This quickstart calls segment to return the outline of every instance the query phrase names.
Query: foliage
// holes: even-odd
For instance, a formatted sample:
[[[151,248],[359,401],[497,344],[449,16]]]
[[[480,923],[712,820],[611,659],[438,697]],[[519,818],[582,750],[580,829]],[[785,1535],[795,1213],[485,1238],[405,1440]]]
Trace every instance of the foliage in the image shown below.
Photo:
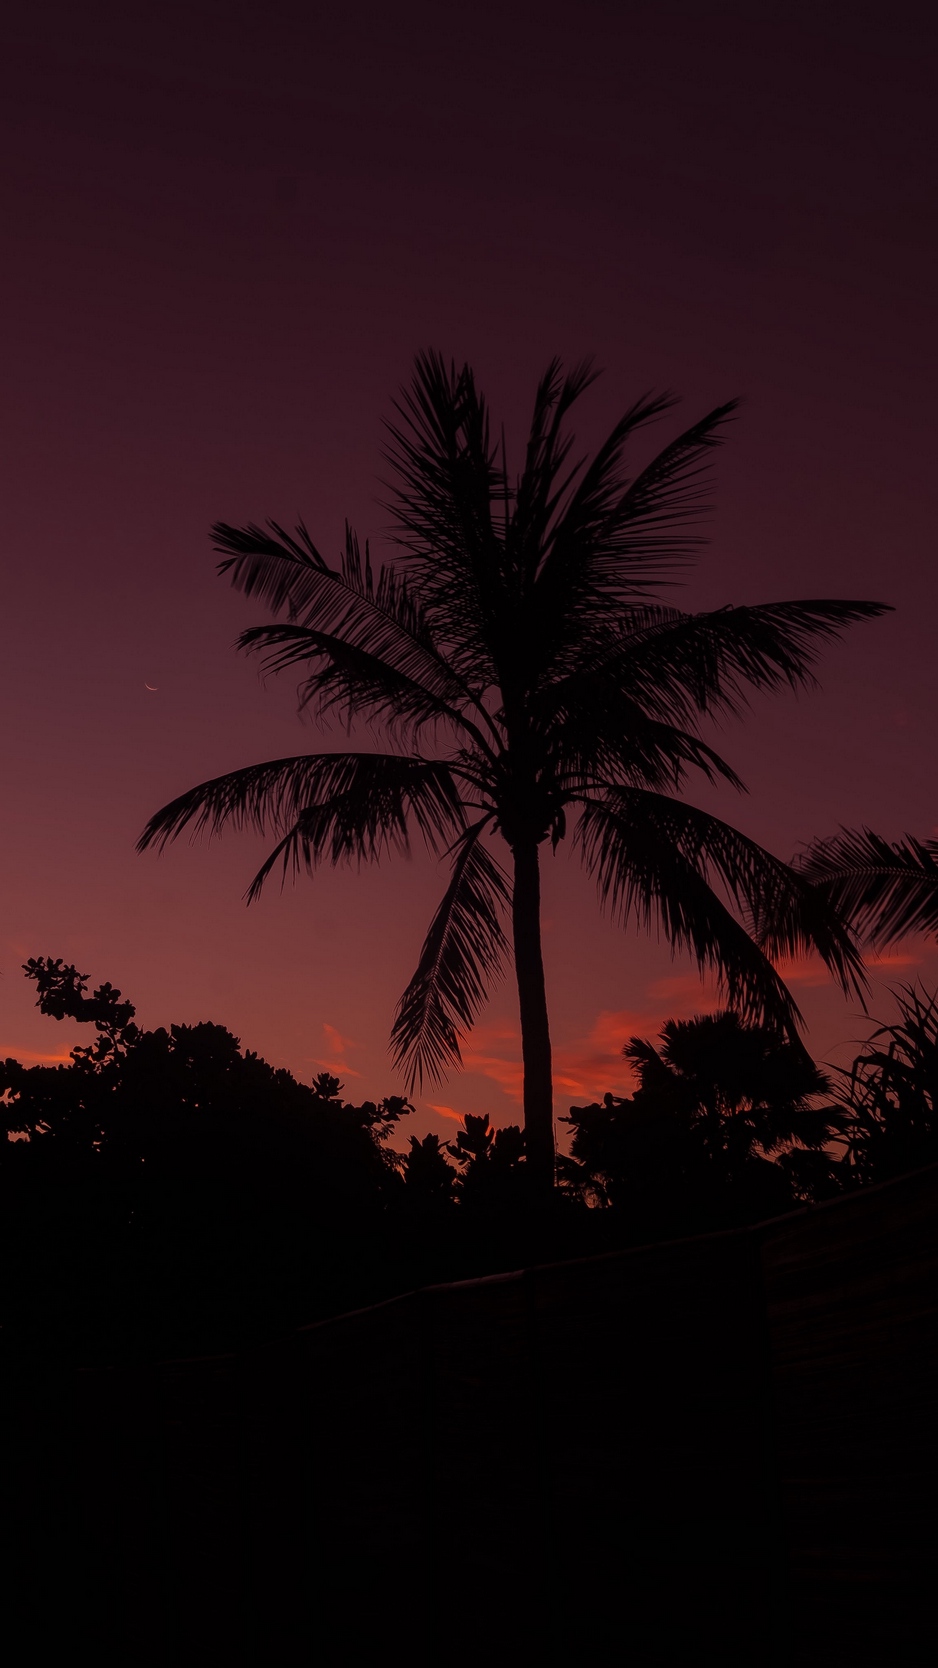
[[[409,1152],[401,1156],[401,1171],[407,1195],[408,1204],[418,1209],[431,1208],[437,1210],[454,1202],[455,1170],[449,1162],[438,1134],[430,1132],[423,1139],[413,1136],[409,1137]]]
[[[455,1142],[447,1143],[447,1150],[459,1166],[460,1174],[455,1190],[463,1202],[497,1207],[518,1198],[521,1167],[524,1156],[525,1138],[522,1129],[515,1124],[493,1129],[487,1114],[481,1116],[466,1114]]]
[[[0,1065],[0,1093],[9,1139],[0,1145],[5,1281],[3,1335],[10,1347],[104,1352],[137,1347],[149,1353],[220,1347],[364,1304],[412,1287],[765,1218],[844,1187],[881,1179],[937,1158],[938,998],[905,992],[900,1023],[875,1033],[836,1103],[826,1077],[784,1033],[744,1023],[732,1012],[664,1025],[657,1044],[633,1037],[625,1049],[639,1080],[633,1096],[571,1109],[572,1157],[561,1161],[564,1189],[546,1210],[523,1191],[525,1135],[517,1125],[494,1129],[488,1117],[468,1115],[450,1143],[431,1133],[396,1152],[390,1140],[413,1109],[401,1096],[349,1105],[337,1077],[323,1071],[307,1086],[250,1053],[223,1026],[207,1024],[143,1031],[118,990],[105,984],[89,995],[85,977],[61,961],[40,958],[25,965],[45,1013],[93,1025],[98,1043],[73,1050],[70,1065],[27,1067],[12,1059]]]
[[[70,1065],[27,1067],[12,1059],[0,1064],[0,1091],[8,1140],[0,1146],[0,1160],[19,1169],[95,1167],[130,1177],[148,1165],[147,1174],[275,1181],[279,1187],[305,1186],[320,1197],[347,1204],[379,1195],[393,1185],[394,1162],[382,1148],[395,1125],[414,1108],[400,1096],[357,1107],[340,1102],[340,1081],[324,1072],[308,1088],[247,1050],[222,1026],[206,1023],[143,1031],[133,1022],[134,1009],[111,984],[100,985],[89,999],[86,976],[59,959],[37,958],[25,964],[26,975],[37,984],[39,1009],[59,1021],[66,1017],[93,1024],[99,1036],[94,1046],[73,1048]]]
[[[854,1063],[847,1080],[843,1106],[847,1117],[846,1158],[854,1181],[865,1183],[877,1182],[938,1161],[938,993],[929,994],[910,985],[897,992],[900,1014],[898,1022],[878,1028]]]
[[[573,1130],[572,1161],[566,1167],[566,1182],[597,1201],[634,1214],[651,1224],[658,1218],[696,1228],[713,1221],[768,1216],[834,1191],[839,1183],[838,1164],[827,1149],[845,1125],[843,1115],[829,1101],[832,1085],[799,1045],[770,1028],[744,1024],[734,1012],[725,1012],[664,1024],[658,1046],[634,1036],[622,1050],[637,1072],[638,1086],[632,1097],[606,1095],[602,1104],[572,1108],[568,1120]]]

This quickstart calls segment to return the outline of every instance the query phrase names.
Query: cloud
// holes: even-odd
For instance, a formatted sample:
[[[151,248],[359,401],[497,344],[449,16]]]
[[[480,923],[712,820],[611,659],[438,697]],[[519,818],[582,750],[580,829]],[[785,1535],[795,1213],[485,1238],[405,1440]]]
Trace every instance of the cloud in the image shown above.
[[[21,1063],[33,1065],[48,1065],[69,1064],[71,1060],[71,1049],[53,1053],[43,1053],[0,1044],[0,1059],[14,1058]]]
[[[441,1104],[426,1102],[429,1109],[442,1118],[459,1123],[462,1123],[464,1115],[451,1107]]]
[[[461,1050],[465,1069],[486,1077],[498,1084],[503,1091],[520,1104],[522,1099],[523,1081],[523,1069],[520,1054],[520,1032],[515,1028],[501,1026],[497,1028],[482,1027],[473,1032],[471,1038]],[[510,1057],[506,1058],[504,1052],[492,1052],[492,1045],[507,1044],[511,1051]]]
[[[669,1009],[667,1017],[690,1017],[693,1013],[711,1012],[724,1005],[714,981],[704,981],[693,973],[671,976],[655,981],[649,988],[648,996],[653,1004],[666,1003]]]
[[[360,1078],[362,1074],[347,1062],[347,1051],[357,1046],[354,1039],[343,1037],[337,1028],[324,1021],[322,1027],[326,1045],[326,1054],[322,1057],[313,1057],[314,1063],[333,1074]]]
[[[818,955],[796,958],[782,958],[776,964],[778,972],[788,985],[796,985],[806,988],[821,988],[832,983],[832,976]],[[921,958],[909,953],[897,951],[885,953],[865,953],[864,959],[869,970],[892,970],[918,965]]]
[[[623,1045],[634,1035],[656,1040],[665,1021],[718,1011],[726,1005],[714,982],[689,973],[667,976],[651,983],[641,1007],[599,1011],[586,1035],[555,1041],[552,1060],[556,1107],[562,1111],[568,1104],[600,1099],[604,1093],[623,1094],[631,1092],[635,1076],[622,1054]],[[496,1026],[480,1026],[473,1032],[462,1052],[465,1068],[491,1081],[520,1106],[524,1089],[519,1028],[502,1023]],[[778,969],[785,981],[807,989],[830,985],[831,977],[819,956],[784,959]],[[887,974],[920,964],[922,957],[902,949],[868,957],[870,969]],[[440,1114],[452,1116],[452,1108]]]
[[[821,988],[831,983],[832,975],[818,955],[801,957],[779,958],[775,963],[777,971],[787,985],[798,985],[808,988]]]
[[[690,974],[660,979],[649,988],[647,1004],[637,1009],[600,1010],[586,1036],[553,1045],[553,1074],[556,1103],[599,1098],[605,1093],[626,1094],[634,1081],[631,1069],[622,1056],[623,1045],[634,1035],[656,1037],[666,1019],[713,1011],[720,1006],[715,987]],[[502,1023],[498,1026],[479,1026],[462,1049],[464,1068],[491,1080],[520,1106],[524,1093],[519,1028]]]
[[[898,952],[867,954],[864,958],[868,967],[872,969],[881,969],[890,970],[921,965],[922,957]]]

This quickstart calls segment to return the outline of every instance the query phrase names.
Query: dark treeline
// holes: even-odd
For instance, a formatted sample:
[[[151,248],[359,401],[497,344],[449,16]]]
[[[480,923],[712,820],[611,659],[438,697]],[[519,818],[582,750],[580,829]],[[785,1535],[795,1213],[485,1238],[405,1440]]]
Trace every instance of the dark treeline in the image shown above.
[[[133,1005],[108,983],[92,991],[75,967],[41,957],[25,965],[44,1014],[89,1023],[94,1039],[61,1065],[29,1067],[9,1059],[0,1068],[7,1141],[0,1144],[5,1266],[4,1344],[17,1358],[90,1360],[231,1348],[316,1318],[374,1302],[413,1286],[761,1220],[938,1159],[938,1002],[912,989],[900,994],[900,1020],[874,1035],[850,1072],[832,1080],[787,1038],[728,1012],[666,1024],[657,1043],[633,1037],[624,1049],[638,1081],[633,1095],[569,1110],[570,1154],[560,1159],[553,1200],[529,1200],[522,1130],[468,1115],[452,1141],[406,1135],[410,1103],[398,1095],[356,1105],[343,1100],[340,1081],[324,1072],[307,1086],[248,1051],[221,1025],[207,1023],[146,1031],[135,1025]]]

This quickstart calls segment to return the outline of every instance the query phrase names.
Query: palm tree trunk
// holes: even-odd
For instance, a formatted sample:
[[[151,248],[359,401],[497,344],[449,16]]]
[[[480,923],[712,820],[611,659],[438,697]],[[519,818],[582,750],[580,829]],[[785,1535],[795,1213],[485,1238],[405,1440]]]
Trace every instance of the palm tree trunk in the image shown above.
[[[549,1195],[554,1183],[554,1146],[551,1048],[541,941],[539,860],[537,843],[533,841],[514,845],[513,940],[519,998],[523,1067],[523,1097],[527,1168],[535,1197]]]

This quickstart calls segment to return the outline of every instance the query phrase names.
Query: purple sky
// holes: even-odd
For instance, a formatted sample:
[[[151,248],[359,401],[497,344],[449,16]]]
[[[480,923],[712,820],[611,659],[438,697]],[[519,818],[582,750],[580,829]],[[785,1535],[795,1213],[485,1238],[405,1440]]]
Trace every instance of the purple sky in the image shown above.
[[[303,1078],[333,1063],[354,1097],[399,1089],[386,1057],[387,1032],[444,879],[425,859],[318,878],[245,910],[240,898],[263,848],[247,836],[138,858],[132,847],[147,816],[177,792],[232,767],[322,745],[296,717],[292,684],[259,685],[256,666],[230,649],[240,627],[265,616],[215,578],[209,523],[303,515],[322,549],[337,550],[345,515],[381,550],[381,420],[421,346],[470,360],[517,443],[539,371],[553,354],[594,354],[607,373],[581,407],[580,434],[590,444],[648,386],[678,389],[688,418],[737,393],[746,401],[719,464],[711,545],[679,600],[689,607],[827,594],[883,598],[897,610],[824,656],[820,694],[761,701],[721,741],[752,792],[698,796],[782,855],[843,823],[929,836],[936,830],[935,475],[936,119],[933,12],[913,5],[627,3],[423,5],[48,5],[39,0],[14,23],[3,74],[3,572],[0,1052],[29,1060],[66,1052],[78,1033],[39,1017],[18,966],[29,954],[61,955],[131,996],[145,1025],[212,1018]],[[559,1108],[628,1082],[617,1050],[626,1036],[709,1002],[691,966],[602,922],[591,886],[564,850],[545,867],[546,946]],[[513,992],[504,986],[468,1044],[467,1069],[429,1097],[433,1105],[517,1118],[518,1048]],[[843,1060],[865,1028],[859,1013],[809,967],[793,971],[816,1053]],[[938,983],[938,953],[912,942],[875,973],[871,1009],[889,1017],[888,983],[911,976]],[[419,1127],[444,1127],[425,1105]]]

